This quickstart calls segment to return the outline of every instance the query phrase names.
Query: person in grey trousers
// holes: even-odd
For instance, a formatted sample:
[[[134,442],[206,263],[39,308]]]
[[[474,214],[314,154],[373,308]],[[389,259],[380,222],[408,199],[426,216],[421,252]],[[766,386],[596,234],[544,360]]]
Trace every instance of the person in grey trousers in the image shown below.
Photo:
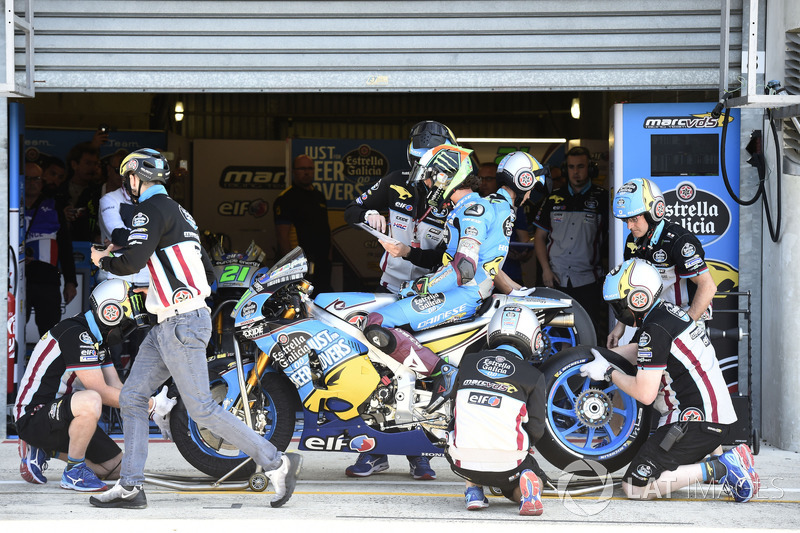
[[[200,244],[198,229],[191,215],[168,195],[165,186],[170,174],[168,162],[158,151],[143,148],[132,153],[122,161],[120,171],[124,186],[137,207],[124,255],[114,256],[109,249],[92,251],[92,262],[103,270],[119,275],[131,274],[147,266],[151,276],[145,307],[159,319],[141,345],[136,359],[120,394],[120,406],[124,424],[125,452],[118,483],[106,492],[90,498],[90,504],[99,507],[146,508],[147,501],[142,487],[149,440],[148,399],[156,388],[172,376],[189,414],[200,425],[206,427],[243,451],[264,469],[276,492],[270,506],[279,508],[291,498],[302,462],[298,454],[284,454],[213,400],[209,388],[206,354],[206,347],[211,334],[210,312],[204,300],[210,294],[209,277],[213,278],[213,269]],[[168,412],[155,414],[161,417],[168,416]]]

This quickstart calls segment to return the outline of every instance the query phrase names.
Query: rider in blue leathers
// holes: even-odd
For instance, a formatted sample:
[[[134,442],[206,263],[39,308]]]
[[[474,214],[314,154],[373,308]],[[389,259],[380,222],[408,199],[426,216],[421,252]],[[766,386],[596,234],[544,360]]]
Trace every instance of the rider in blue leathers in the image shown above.
[[[456,371],[399,326],[407,326],[415,332],[444,324],[467,320],[475,314],[483,299],[489,297],[494,286],[494,278],[501,269],[506,256],[515,218],[515,207],[528,199],[533,189],[544,190],[543,168],[533,157],[521,152],[510,154],[502,161],[497,173],[502,185],[497,192],[483,199],[476,191],[480,182],[476,175],[470,158],[471,150],[443,145],[431,149],[412,170],[411,181],[432,178],[433,184],[428,195],[429,204],[440,209],[446,201],[454,204],[447,220],[447,248],[439,269],[407,284],[400,292],[402,299],[368,315],[365,336],[373,345],[422,376],[438,376],[429,410],[435,409],[447,397]]]

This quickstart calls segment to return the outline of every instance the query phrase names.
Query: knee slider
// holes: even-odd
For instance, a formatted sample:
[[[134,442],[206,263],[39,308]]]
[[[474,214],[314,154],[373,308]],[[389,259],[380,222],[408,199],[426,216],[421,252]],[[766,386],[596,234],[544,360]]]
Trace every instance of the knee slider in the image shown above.
[[[367,340],[373,345],[385,353],[390,354],[396,350],[397,342],[391,331],[381,325],[372,324],[365,328],[364,333]]]

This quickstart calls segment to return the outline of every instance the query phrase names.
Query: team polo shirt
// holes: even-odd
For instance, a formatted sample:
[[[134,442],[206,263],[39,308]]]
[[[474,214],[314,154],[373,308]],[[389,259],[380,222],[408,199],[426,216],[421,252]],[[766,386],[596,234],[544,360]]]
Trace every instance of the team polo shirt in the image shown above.
[[[696,236],[678,224],[662,220],[656,227],[651,238],[645,244],[634,239],[632,234],[628,235],[624,252],[624,260],[639,258],[648,261],[658,270],[663,282],[662,298],[687,310],[697,288],[696,283],[687,283],[688,279],[708,271],[708,267],[704,260],[704,250]]]
[[[602,187],[589,183],[581,192],[575,192],[569,184],[558,189],[548,196],[534,219],[535,226],[547,232],[547,248],[551,269],[558,278],[561,286],[571,285],[577,287],[590,284],[602,278],[603,270],[601,260],[602,245],[608,230],[608,192]]]

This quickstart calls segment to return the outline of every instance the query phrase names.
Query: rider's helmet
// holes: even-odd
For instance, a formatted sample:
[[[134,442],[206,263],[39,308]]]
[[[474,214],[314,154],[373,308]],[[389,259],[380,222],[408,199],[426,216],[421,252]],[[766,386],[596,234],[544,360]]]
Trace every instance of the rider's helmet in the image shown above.
[[[521,206],[523,195],[532,190],[530,200],[534,203],[538,202],[546,191],[545,176],[546,170],[534,157],[525,152],[518,151],[506,155],[498,165],[497,174],[498,185],[510,187],[516,193],[515,206]]]
[[[610,305],[617,319],[628,326],[639,326],[643,319],[659,300],[663,287],[662,279],[656,268],[646,261],[641,259],[629,259],[618,266],[606,276],[603,287],[603,297]]]
[[[97,285],[91,293],[90,302],[91,310],[107,343],[112,344],[119,342],[135,330],[148,324],[148,318],[144,308],[141,293],[131,293],[131,287],[126,281],[116,278],[104,281]]]
[[[488,348],[497,348],[502,345],[508,345],[517,349],[525,361],[532,361],[540,357],[544,348],[544,343],[538,319],[535,314],[530,308],[519,305],[507,305],[496,311],[489,323],[487,333]]]
[[[635,178],[623,184],[616,192],[612,207],[613,216],[619,219],[626,219],[638,215],[644,215],[649,225],[653,226],[658,223],[664,218],[666,207],[664,197],[659,187],[649,179]]]
[[[454,135],[450,129],[445,125],[439,122],[433,121],[422,121],[413,126],[410,132],[407,153],[408,164],[413,167],[428,150],[434,147],[444,144],[449,144],[453,146],[458,146]]]
[[[428,150],[412,168],[409,178],[409,184],[416,185],[424,183],[426,179],[431,179],[432,182],[427,194],[427,202],[429,206],[440,210],[455,190],[468,185],[477,187],[480,183],[474,171],[475,167],[471,158],[472,150],[446,145],[441,145]],[[471,184],[469,180],[473,180],[475,184]]]

